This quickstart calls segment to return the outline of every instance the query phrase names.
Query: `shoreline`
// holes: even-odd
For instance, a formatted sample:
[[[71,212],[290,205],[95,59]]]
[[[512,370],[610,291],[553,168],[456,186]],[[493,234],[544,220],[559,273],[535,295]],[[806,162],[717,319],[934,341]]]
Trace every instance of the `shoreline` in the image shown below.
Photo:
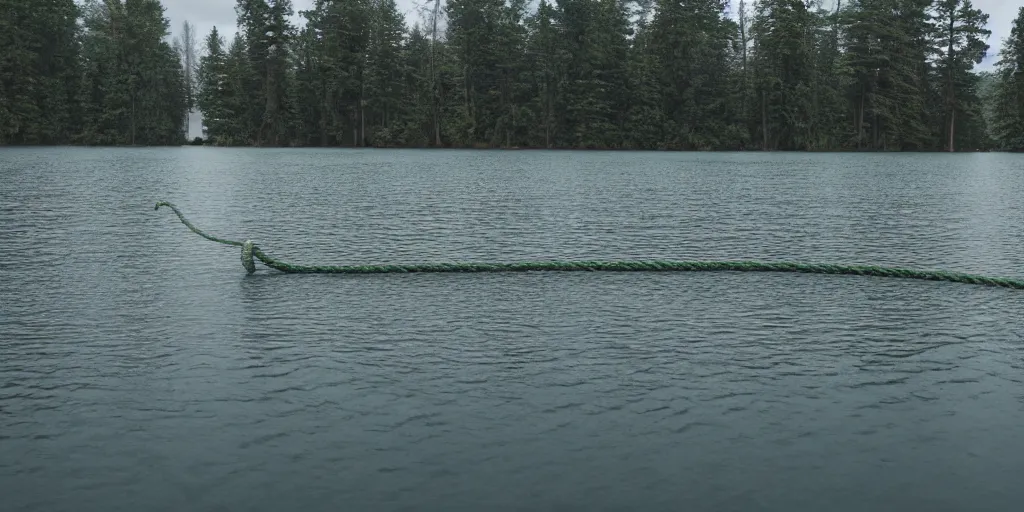
[[[851,154],[855,153],[876,154],[941,154],[1005,153],[1012,154],[1024,152],[1019,150],[986,149],[949,151],[943,150],[896,150],[850,149],[793,150],[785,149],[762,150],[758,149],[678,149],[656,148],[619,148],[533,147],[509,147],[435,146],[242,146],[221,146],[205,144],[185,144],[174,145],[100,145],[78,144],[56,144],[22,145],[0,144],[0,149],[12,148],[101,148],[124,149],[159,148],[185,148],[244,149],[310,149],[321,150],[325,149],[344,150],[442,150],[516,152],[522,151],[533,152],[549,151],[570,152],[621,152],[625,153],[636,152],[679,153],[802,153],[813,154],[834,153]]]

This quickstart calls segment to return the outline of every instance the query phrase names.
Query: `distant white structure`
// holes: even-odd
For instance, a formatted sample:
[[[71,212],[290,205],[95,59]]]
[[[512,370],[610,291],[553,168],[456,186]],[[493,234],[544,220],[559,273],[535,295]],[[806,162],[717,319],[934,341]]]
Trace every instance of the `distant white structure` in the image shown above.
[[[203,117],[201,111],[192,111],[190,116],[188,133],[187,135],[188,141],[192,141],[197,137],[204,137],[202,126]]]

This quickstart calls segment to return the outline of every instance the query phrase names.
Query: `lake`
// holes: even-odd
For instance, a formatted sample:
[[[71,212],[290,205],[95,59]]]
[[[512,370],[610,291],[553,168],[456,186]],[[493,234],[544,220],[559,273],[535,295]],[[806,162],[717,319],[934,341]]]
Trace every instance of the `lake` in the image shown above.
[[[1024,497],[1024,291],[873,277],[762,273],[551,273],[330,275],[284,274],[261,266],[247,277],[237,249],[202,240],[154,202],[171,200],[200,228],[224,238],[253,239],[270,255],[296,264],[346,264],[577,259],[748,259],[890,265],[1024,278],[1024,154],[842,154],[252,149],[183,148],[0,148],[0,494],[4,511],[364,511],[576,511],[1017,510]]]

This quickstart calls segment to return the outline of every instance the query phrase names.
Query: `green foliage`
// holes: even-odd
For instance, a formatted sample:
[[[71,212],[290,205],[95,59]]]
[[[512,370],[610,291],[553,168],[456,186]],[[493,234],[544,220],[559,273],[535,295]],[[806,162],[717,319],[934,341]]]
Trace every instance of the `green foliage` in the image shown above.
[[[849,110],[853,131],[849,135],[857,149],[888,150],[915,150],[934,149],[940,144],[930,128],[933,115],[930,106],[935,104],[929,79],[931,68],[927,58],[935,51],[928,40],[927,9],[930,0],[860,0],[849,6],[842,16],[842,22],[847,28],[846,50],[843,59],[850,81],[848,85]]]
[[[985,40],[992,33],[984,28],[989,16],[974,8],[970,0],[935,0],[933,7],[933,32],[937,56],[934,69],[936,78],[943,101],[941,111],[943,148],[953,152],[957,147],[982,148],[987,144],[986,135],[978,92],[979,77],[971,72],[974,66],[982,61],[989,47]]]
[[[184,124],[187,106],[184,74],[179,56],[165,40],[169,33],[159,0],[86,0],[79,8],[73,0],[0,0],[0,38],[4,51],[0,59],[0,144],[180,144],[184,142]]]
[[[822,0],[539,0],[436,0],[427,4],[426,20],[408,26],[393,0],[316,0],[295,28],[291,0],[236,0],[237,32],[229,43],[215,28],[205,40],[205,49],[197,64],[188,23],[172,48],[160,0],[29,0],[0,0],[0,144],[183,144],[188,108],[194,103],[204,115],[204,143],[224,146],[531,147],[667,149],[862,150],[945,150],[1024,149],[1024,9],[1018,16],[994,74],[977,73],[974,68],[988,52],[987,16],[966,0],[838,0],[825,8]]]
[[[85,3],[82,37],[83,71],[82,97],[83,111],[77,140],[89,144],[115,144],[148,145],[180,144],[184,142],[184,125],[187,103],[183,73],[179,56],[167,42],[168,22],[163,16],[163,8],[158,0],[90,0]]]
[[[1010,36],[1004,43],[992,86],[993,106],[992,110],[993,132],[997,145],[1002,149],[1017,151],[1024,151],[1024,7],[1021,7],[1012,27]]]
[[[79,89],[79,44],[76,24],[78,9],[73,0],[0,0],[0,72],[0,144],[64,144],[70,142],[74,134],[78,107],[75,99]]]

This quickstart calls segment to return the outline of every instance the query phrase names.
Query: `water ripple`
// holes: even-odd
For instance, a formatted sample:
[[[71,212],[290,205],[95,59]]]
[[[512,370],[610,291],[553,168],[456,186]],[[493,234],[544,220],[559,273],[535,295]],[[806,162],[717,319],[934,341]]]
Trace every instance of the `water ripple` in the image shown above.
[[[910,266],[1023,277],[1020,155],[837,155],[624,153],[53,148],[0,152],[0,379],[0,491],[7,510],[625,510],[677,510],[681,502],[699,510],[1013,509],[1024,497],[1014,477],[1024,471],[1020,434],[1024,422],[1022,293],[944,283],[790,274],[558,274],[298,276],[263,270],[245,277],[236,251],[203,241],[151,205],[160,198],[174,201],[202,228],[227,237],[252,238],[277,257],[296,262],[359,263],[547,259],[785,259]]]

